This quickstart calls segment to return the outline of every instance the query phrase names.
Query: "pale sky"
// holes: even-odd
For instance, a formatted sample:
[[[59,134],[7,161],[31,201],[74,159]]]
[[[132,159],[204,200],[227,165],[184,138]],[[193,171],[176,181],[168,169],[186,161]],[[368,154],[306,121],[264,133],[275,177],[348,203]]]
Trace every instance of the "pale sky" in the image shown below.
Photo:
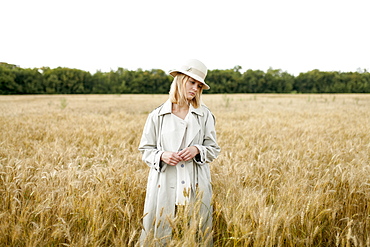
[[[0,0],[0,61],[18,65],[23,68],[60,67],[76,68],[94,73],[98,70],[105,71],[115,70],[120,67],[132,70],[141,69],[161,69],[167,71],[176,67],[181,61],[191,58],[196,58],[204,62],[209,69],[230,69],[237,65],[242,66],[242,71],[249,69],[266,71],[270,67],[283,70],[295,75],[315,69],[326,71],[355,71],[359,68],[370,70],[370,0],[229,0],[225,1],[211,0],[128,0]]]

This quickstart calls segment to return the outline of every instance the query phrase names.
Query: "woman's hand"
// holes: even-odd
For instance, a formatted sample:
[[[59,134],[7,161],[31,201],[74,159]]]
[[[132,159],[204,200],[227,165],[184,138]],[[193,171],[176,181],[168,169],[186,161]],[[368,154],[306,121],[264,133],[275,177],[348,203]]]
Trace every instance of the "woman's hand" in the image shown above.
[[[198,148],[194,147],[196,146],[190,146],[192,147],[188,147],[178,152],[171,152],[167,151],[163,152],[161,156],[161,160],[169,165],[173,166],[177,165],[180,161],[187,161],[193,159],[199,152]]]
[[[164,151],[161,156],[161,160],[169,165],[173,166],[177,165],[180,161],[183,161],[183,159],[179,156],[178,152],[174,152]]]
[[[194,146],[190,146],[192,147],[188,147],[178,152],[178,154],[181,158],[183,161],[187,161],[193,159],[199,152],[198,148]]]

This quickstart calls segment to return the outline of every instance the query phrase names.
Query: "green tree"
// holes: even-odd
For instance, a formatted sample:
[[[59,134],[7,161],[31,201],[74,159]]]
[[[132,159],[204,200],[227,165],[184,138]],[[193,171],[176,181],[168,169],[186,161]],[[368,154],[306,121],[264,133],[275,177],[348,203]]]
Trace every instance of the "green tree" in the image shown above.
[[[150,78],[147,79],[151,82],[150,89],[151,93],[165,94],[169,92],[169,90],[171,83],[173,79],[172,76],[167,75],[163,70],[158,69],[154,69],[150,71]]]
[[[65,68],[59,67],[52,70],[48,67],[29,69],[24,69],[12,64],[0,63],[0,94],[37,94],[44,93],[51,94],[124,93],[133,93],[154,94],[163,93],[167,94],[173,78],[162,70],[158,69],[146,70],[139,69],[135,71],[125,69],[120,67],[116,71],[104,72],[98,71],[92,75],[88,72],[76,69]],[[206,80],[212,89],[209,91],[205,89],[204,93],[291,93],[293,90],[300,93],[370,93],[370,74],[365,70],[359,70],[355,72],[328,72],[316,70],[309,71],[305,73],[301,73],[296,77],[279,69],[275,69],[269,68],[266,73],[260,70],[253,70],[249,69],[242,74],[241,72],[242,66],[236,66],[232,69],[222,70],[209,70]]]
[[[47,68],[43,68],[43,71],[45,90],[46,93],[69,94],[80,94],[85,93],[85,85],[90,85],[87,87],[91,88],[92,79],[90,73],[81,70],[58,67],[54,69]]]
[[[99,94],[108,93],[108,91],[106,87],[105,86],[105,80],[106,74],[100,71],[97,71],[96,73],[92,75],[92,90],[91,92],[95,94]]]
[[[32,69],[28,69],[16,68],[14,69],[15,79],[15,83],[19,84],[20,91],[17,93],[26,94],[39,94],[44,93],[43,86],[43,77],[42,75],[37,68]]]
[[[16,66],[5,63],[0,63],[0,93],[3,94],[15,94],[20,92],[22,87],[15,82],[15,75],[14,71],[16,68]]]
[[[244,73],[242,77],[242,84],[244,85],[245,89],[243,92],[248,93],[260,93],[264,92],[265,78],[265,74],[263,71],[259,70],[252,70],[250,69],[245,72]]]
[[[221,70],[212,70],[208,72],[207,78],[207,82],[212,89],[212,93],[237,93],[238,91],[238,85],[241,80],[242,75],[239,71],[241,67],[237,66],[233,68],[235,69]],[[210,91],[205,91],[203,92],[207,93]]]

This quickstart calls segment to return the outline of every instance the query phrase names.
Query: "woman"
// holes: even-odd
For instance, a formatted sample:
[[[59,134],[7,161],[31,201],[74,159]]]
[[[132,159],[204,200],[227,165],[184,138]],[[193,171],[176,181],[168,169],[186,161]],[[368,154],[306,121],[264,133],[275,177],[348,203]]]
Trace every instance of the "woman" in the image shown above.
[[[196,200],[201,200],[199,213],[201,219],[201,226],[199,230],[206,234],[211,232],[212,224],[212,208],[211,204],[212,192],[209,164],[218,156],[220,149],[216,141],[215,122],[214,117],[208,108],[201,104],[201,98],[202,90],[211,88],[204,82],[207,72],[206,66],[198,60],[193,59],[188,61],[178,69],[169,72],[174,78],[171,86],[168,100],[149,114],[143,132],[139,148],[143,159],[150,168],[147,186],[147,191],[144,208],[143,229],[141,236],[141,243],[144,244],[149,235],[164,243],[171,239],[172,229],[169,223],[169,219],[173,219],[178,208],[184,205],[192,205]]]

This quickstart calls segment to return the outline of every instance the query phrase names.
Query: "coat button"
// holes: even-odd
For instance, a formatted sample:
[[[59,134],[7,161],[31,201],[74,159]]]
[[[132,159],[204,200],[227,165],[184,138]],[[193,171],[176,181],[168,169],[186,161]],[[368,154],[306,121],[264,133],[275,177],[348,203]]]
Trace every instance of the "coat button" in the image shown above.
[[[185,184],[185,181],[181,181],[182,184]]]
[[[158,188],[160,188],[160,185],[158,185]]]
[[[182,169],[184,166],[184,164],[181,164]]]

